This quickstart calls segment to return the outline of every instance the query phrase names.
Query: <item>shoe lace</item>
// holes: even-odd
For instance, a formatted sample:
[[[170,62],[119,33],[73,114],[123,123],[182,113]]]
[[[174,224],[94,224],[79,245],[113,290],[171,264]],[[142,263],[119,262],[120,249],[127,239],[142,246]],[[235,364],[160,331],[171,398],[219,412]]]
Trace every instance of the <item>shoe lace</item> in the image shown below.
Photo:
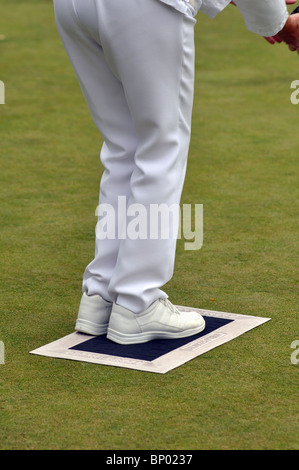
[[[173,313],[177,315],[180,315],[180,313],[178,309],[166,298],[167,299],[160,299],[160,300],[165,306],[166,307],[172,312],[170,313]]]

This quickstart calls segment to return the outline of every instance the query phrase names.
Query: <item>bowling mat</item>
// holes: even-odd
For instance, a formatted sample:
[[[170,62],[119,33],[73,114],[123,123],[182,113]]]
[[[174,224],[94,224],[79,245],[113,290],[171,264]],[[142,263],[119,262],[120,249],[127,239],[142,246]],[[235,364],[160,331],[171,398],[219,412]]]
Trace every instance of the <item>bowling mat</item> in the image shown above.
[[[204,317],[206,324],[205,330],[200,333],[190,337],[181,339],[153,340],[147,343],[132,345],[119,345],[107,339],[105,335],[101,336],[91,336],[77,332],[73,332],[61,338],[30,351],[30,354],[55,358],[93,363],[98,365],[119,367],[154,373],[164,374],[206,353],[231,341],[249,331],[269,321],[270,318],[214,311],[181,306],[177,306],[180,311],[196,310]]]

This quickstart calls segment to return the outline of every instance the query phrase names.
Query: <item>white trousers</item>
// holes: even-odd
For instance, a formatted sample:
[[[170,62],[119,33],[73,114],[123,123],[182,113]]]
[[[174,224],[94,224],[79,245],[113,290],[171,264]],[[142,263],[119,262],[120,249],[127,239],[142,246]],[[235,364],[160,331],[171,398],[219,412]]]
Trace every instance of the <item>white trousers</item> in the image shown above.
[[[101,159],[104,169],[100,186],[99,204],[111,204],[115,210],[116,222],[124,219],[122,214],[118,214],[120,196],[126,197],[126,205],[141,204],[148,208],[150,204],[179,204],[183,187],[190,136],[194,77],[194,18],[156,0],[54,0],[56,22],[63,43],[76,74],[93,119],[103,138],[104,142],[101,152]],[[98,294],[108,301],[113,301],[137,313],[143,311],[154,301],[168,296],[160,289],[172,278],[175,258],[176,241],[173,237],[154,239],[147,237],[143,239],[116,238],[96,237],[95,256],[84,272],[83,279],[83,291],[90,295]]]

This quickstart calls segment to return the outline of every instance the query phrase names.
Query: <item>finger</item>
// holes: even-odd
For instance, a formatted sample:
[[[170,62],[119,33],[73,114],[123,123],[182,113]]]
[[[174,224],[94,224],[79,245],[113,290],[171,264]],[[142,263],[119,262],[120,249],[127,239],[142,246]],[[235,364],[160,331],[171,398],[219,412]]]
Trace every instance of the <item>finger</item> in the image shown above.
[[[267,39],[265,40],[271,44],[280,43],[284,42],[277,36],[274,36],[270,37],[264,37],[264,39]]]
[[[264,38],[268,43],[273,44],[275,44],[276,41],[275,41],[274,37],[266,37]]]
[[[282,40],[277,36],[272,37],[274,38],[275,42],[280,43],[282,43]]]

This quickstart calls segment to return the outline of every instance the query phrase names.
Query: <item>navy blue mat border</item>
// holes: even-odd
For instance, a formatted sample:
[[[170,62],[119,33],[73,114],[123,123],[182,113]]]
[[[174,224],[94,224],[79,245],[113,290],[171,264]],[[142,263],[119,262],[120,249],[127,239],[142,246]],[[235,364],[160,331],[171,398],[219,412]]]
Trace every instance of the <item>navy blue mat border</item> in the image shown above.
[[[141,344],[129,345],[119,345],[107,339],[105,335],[91,338],[84,341],[77,345],[68,349],[114,356],[123,357],[147,361],[152,361],[166,354],[191,342],[212,332],[233,321],[228,319],[213,317],[203,316],[206,322],[206,327],[204,331],[196,335],[190,337],[178,339],[156,340]]]

